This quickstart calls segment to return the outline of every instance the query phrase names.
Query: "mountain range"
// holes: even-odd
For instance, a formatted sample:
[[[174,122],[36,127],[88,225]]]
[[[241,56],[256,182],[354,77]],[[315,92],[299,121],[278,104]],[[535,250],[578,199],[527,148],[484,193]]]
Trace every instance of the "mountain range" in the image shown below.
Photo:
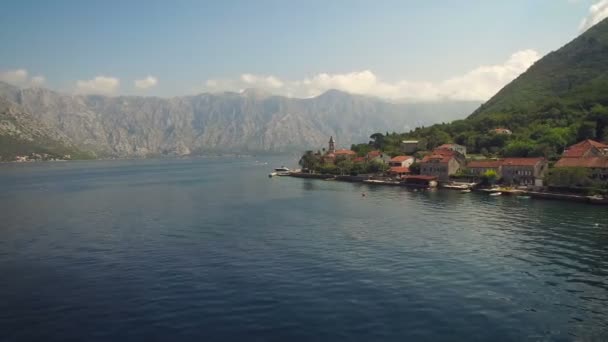
[[[70,95],[43,88],[21,89],[0,81],[0,99],[11,108],[11,117],[20,116],[29,118],[22,124],[45,133],[40,143],[25,129],[11,131],[13,141],[31,141],[20,150],[38,152],[40,146],[51,145],[91,152],[97,157],[141,157],[165,155],[188,155],[210,153],[248,153],[301,151],[308,148],[318,149],[325,146],[330,136],[334,136],[339,146],[349,147],[351,143],[367,141],[371,132],[404,131],[415,127],[462,118],[479,106],[479,102],[450,101],[419,103],[392,103],[380,99],[331,90],[313,98],[303,99],[275,96],[253,89],[248,89],[240,93],[227,92],[216,94],[207,93],[191,96],[167,98],[127,96],[112,97],[95,95]],[[0,136],[9,134],[1,129]]]

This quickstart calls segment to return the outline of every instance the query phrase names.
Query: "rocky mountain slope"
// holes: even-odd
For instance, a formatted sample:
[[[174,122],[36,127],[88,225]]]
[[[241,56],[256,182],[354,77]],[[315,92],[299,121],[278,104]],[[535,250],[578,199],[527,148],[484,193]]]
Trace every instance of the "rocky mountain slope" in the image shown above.
[[[34,153],[47,155],[48,158],[63,158],[67,155],[76,158],[88,157],[72,144],[69,139],[62,134],[50,128],[43,123],[36,119],[29,113],[15,103],[0,97],[0,161],[7,160],[12,160],[17,156],[29,156]]]
[[[370,132],[402,131],[417,126],[464,117],[480,104],[473,102],[451,102],[394,104],[378,99],[331,90],[315,98],[301,99],[267,95],[254,90],[247,90],[242,93],[202,94],[193,96],[167,98],[123,96],[119,97],[68,95],[41,88],[19,89],[6,84],[0,84],[0,96],[20,105],[41,122],[64,135],[75,145],[94,152],[99,156],[144,156],[173,154],[184,155],[211,152],[233,152],[246,153],[300,151],[307,148],[319,148],[325,146],[329,136],[333,135],[341,146],[348,146],[352,143],[367,141]]]

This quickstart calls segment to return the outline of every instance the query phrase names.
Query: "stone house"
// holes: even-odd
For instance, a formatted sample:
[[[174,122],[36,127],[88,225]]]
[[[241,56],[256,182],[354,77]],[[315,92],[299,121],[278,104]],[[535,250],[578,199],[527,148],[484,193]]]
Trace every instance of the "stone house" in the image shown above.
[[[580,167],[589,169],[591,174],[591,178],[599,181],[606,182],[608,181],[608,156],[604,157],[593,157],[571,158],[561,158],[555,165],[556,168],[567,167]]]
[[[421,175],[432,176],[436,177],[441,181],[448,181],[450,176],[455,174],[465,166],[465,159],[463,155],[455,151],[447,149],[435,149],[431,154],[424,157],[420,164],[420,171]]]
[[[529,185],[541,185],[544,176],[548,169],[548,161],[544,158],[540,157],[538,158],[507,158],[502,161],[502,170],[501,174],[503,181],[508,184]]]

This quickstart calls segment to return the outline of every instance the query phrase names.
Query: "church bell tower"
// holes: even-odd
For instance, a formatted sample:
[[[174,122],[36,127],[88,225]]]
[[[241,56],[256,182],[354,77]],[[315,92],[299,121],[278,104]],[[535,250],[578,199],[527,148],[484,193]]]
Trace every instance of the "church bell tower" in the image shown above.
[[[333,138],[333,136],[331,136],[329,142],[328,149],[328,153],[335,153],[335,142]]]

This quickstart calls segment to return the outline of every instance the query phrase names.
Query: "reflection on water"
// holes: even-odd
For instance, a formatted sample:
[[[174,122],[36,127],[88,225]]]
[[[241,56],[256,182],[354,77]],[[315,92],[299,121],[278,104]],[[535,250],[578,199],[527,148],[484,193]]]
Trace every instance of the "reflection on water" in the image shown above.
[[[0,271],[3,280],[0,287],[0,340],[186,340],[303,340],[608,340],[608,217],[606,208],[572,203],[438,191],[426,191],[284,177],[268,179],[268,166],[246,158],[162,161],[112,161],[0,166]]]

